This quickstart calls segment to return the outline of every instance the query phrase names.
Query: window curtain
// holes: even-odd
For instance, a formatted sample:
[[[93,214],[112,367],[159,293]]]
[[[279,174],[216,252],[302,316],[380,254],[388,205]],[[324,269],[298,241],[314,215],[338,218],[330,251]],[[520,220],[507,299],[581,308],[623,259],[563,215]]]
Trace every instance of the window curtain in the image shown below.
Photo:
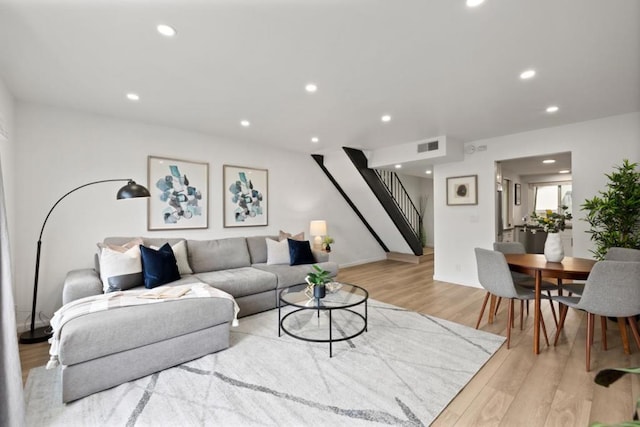
[[[0,426],[25,426],[25,411],[21,368],[19,356],[13,294],[10,249],[5,204],[2,169],[0,164],[0,314],[2,321],[0,329]]]

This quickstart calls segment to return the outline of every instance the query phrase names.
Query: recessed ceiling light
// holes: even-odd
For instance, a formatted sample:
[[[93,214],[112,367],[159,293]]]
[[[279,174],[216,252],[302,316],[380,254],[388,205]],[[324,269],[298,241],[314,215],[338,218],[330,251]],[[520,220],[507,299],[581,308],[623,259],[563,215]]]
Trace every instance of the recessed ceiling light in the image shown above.
[[[312,137],[311,140],[311,142],[316,143],[320,142],[319,141],[319,138],[317,137]]]
[[[318,88],[316,84],[312,83],[309,83],[305,86],[305,90],[310,93],[314,93],[316,92]]]
[[[172,37],[176,35],[176,30],[172,27],[168,25],[164,24],[161,24],[156,27],[158,32],[162,35],[166,36],[167,37]]]
[[[139,95],[135,93],[127,93],[126,95],[127,99],[131,100],[132,101],[139,101],[140,99]]]
[[[402,165],[401,164],[397,164],[396,163],[395,168],[398,169],[402,168]]]
[[[249,127],[250,126],[250,122],[247,120],[241,120],[240,122],[241,126],[245,127]]]
[[[559,109],[559,107],[554,105],[547,107],[546,110],[547,113],[554,113],[558,111]]]
[[[552,164],[556,162],[556,160],[552,159],[546,159],[542,161],[542,163],[547,164]]]
[[[391,120],[391,116],[389,115],[384,115],[381,117],[381,121],[384,122],[389,122]]]
[[[425,171],[426,174],[430,174],[433,172],[430,170]]]
[[[476,7],[482,4],[486,0],[466,0],[466,5],[469,7]]]
[[[570,170],[566,169],[565,170],[561,170],[557,172],[561,174],[566,174],[570,173]]]
[[[533,78],[536,74],[536,71],[532,69],[531,69],[523,71],[520,75],[520,78],[524,80]]]

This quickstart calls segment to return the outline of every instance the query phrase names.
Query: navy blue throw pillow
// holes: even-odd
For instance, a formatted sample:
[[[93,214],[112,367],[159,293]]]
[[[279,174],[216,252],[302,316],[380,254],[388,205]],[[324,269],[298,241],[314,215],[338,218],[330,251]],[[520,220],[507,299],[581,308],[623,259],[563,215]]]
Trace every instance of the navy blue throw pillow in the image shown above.
[[[288,239],[288,243],[290,256],[290,265],[312,264],[316,262],[315,258],[312,252],[309,241],[301,241],[290,239]]]
[[[140,247],[142,264],[142,269],[145,287],[149,289],[180,279],[180,276],[175,256],[171,247],[167,242],[158,251],[141,245]]]

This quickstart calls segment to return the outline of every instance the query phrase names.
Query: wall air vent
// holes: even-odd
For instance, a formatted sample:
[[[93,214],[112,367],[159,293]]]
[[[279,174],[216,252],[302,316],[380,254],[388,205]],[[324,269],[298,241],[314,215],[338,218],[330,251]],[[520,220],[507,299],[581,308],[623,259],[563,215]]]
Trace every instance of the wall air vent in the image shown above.
[[[438,139],[433,141],[427,142],[419,144],[418,144],[417,148],[417,152],[420,153],[439,150],[438,149],[439,147],[439,143]]]

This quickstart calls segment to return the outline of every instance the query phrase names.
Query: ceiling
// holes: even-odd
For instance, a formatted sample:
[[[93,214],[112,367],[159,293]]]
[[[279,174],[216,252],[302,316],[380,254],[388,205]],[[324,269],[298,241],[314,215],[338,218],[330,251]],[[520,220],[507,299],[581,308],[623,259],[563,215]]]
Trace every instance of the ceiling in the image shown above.
[[[536,156],[505,160],[500,162],[504,171],[516,172],[518,176],[528,176],[530,177],[538,175],[557,175],[562,170],[566,170],[571,171],[571,152],[565,152],[563,153],[554,153],[542,156]],[[553,160],[556,162],[550,163],[543,163],[544,160]]]
[[[16,99],[201,132],[232,141],[246,141],[307,153],[319,153],[345,146],[370,149],[417,141],[439,135],[469,141],[631,112],[640,111],[640,2],[636,0],[488,0],[478,8],[468,8],[462,0],[136,0],[0,0],[0,75]],[[174,38],[161,37],[155,29],[160,22],[178,29]],[[538,72],[532,80],[520,80],[519,74],[530,67]],[[315,94],[304,91],[310,81],[319,86]],[[129,91],[141,95],[136,103],[125,99]],[[555,115],[544,112],[548,105],[560,106]],[[383,124],[381,115],[390,114],[391,120]],[[250,121],[250,127],[240,126],[242,118]]]

